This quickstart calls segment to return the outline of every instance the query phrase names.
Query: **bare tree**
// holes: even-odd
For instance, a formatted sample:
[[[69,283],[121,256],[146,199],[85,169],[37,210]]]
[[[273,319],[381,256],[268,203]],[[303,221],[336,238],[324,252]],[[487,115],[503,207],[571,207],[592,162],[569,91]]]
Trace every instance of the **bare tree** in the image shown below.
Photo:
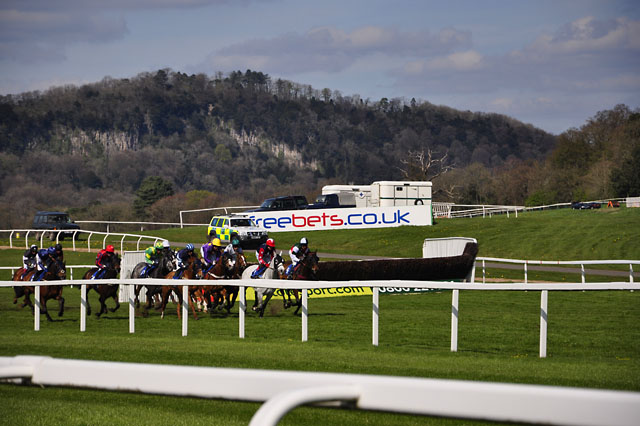
[[[403,166],[398,168],[406,179],[424,180],[431,181],[454,169],[454,164],[449,164],[448,151],[441,156],[437,157],[431,149],[427,148],[426,153],[424,149],[418,151],[409,151],[406,159],[399,161]]]

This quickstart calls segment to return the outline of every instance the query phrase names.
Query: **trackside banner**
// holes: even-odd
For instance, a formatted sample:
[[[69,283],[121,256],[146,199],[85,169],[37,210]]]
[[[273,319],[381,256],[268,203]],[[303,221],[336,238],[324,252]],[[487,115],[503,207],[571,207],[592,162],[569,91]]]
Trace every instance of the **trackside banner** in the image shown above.
[[[373,290],[369,287],[340,287],[336,288],[330,288],[308,289],[307,294],[310,299],[317,298],[337,297],[346,296],[369,296],[373,295]],[[421,293],[437,291],[437,289],[414,288],[408,287],[381,287],[379,291],[380,294],[396,294],[417,293]],[[253,291],[246,291],[246,300],[254,300],[255,296]],[[282,297],[283,290],[279,289],[275,291],[273,298],[277,298]]]
[[[270,212],[253,212],[249,214],[256,224],[270,231],[280,232],[343,229],[356,229],[390,227],[395,227],[407,225],[419,226],[432,225],[431,209],[429,205],[415,205],[409,206],[323,209]]]

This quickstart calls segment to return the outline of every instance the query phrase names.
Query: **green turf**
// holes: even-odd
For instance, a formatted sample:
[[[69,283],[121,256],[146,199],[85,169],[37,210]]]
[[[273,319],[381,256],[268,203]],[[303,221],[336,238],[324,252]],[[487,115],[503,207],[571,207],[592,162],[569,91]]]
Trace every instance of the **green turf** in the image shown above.
[[[33,332],[33,318],[29,311],[12,304],[12,289],[0,289],[0,356],[27,354],[72,358],[190,365],[356,373],[569,386],[640,391],[640,292],[549,292],[548,358],[538,358],[540,292],[460,292],[459,352],[450,352],[451,291],[411,295],[380,295],[380,346],[371,345],[371,298],[362,296],[310,300],[309,342],[300,342],[301,320],[282,308],[282,299],[272,301],[263,320],[248,312],[245,339],[238,339],[237,306],[228,317],[218,314],[189,322],[189,336],[181,338],[181,326],[172,305],[163,321],[155,311],[149,318],[136,317],[136,334],[129,335],[126,306],[101,318],[89,317],[86,332],[79,333],[79,290],[65,289],[66,309],[61,321],[47,323],[42,316],[41,331]],[[306,234],[312,239],[312,247],[328,253],[419,257],[424,237],[465,236],[478,238],[481,256],[559,260],[592,259],[640,259],[640,208],[594,211],[561,210],[491,218],[439,220],[435,226],[377,230],[321,231]],[[19,387],[0,384],[3,413],[0,424],[247,424],[259,405],[255,404],[68,389]],[[300,407],[285,417],[280,424],[471,424],[466,421]],[[189,233],[175,229],[152,232],[175,241],[200,241],[197,230],[188,227]],[[67,264],[92,264],[96,253],[66,253]],[[1,250],[0,266],[18,264],[21,250]],[[285,248],[301,237],[301,233],[274,233],[278,246]],[[491,277],[521,280],[521,271],[489,270]],[[529,273],[529,280],[542,279],[560,281],[557,273]],[[96,293],[89,293],[92,307],[98,307]],[[579,275],[561,274],[566,280],[579,281]],[[56,302],[49,302],[49,309],[55,311]]]

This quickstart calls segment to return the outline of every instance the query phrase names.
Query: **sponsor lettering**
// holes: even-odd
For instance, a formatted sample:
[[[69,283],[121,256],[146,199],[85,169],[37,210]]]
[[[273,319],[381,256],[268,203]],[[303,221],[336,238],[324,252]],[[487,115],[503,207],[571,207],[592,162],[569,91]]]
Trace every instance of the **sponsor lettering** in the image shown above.
[[[292,211],[261,213],[255,213],[250,216],[257,225],[272,231],[316,230],[323,229],[334,229],[343,227],[354,228],[360,227],[364,228],[409,225],[431,225],[430,209],[426,207],[417,210],[414,205],[412,208],[406,207],[402,209],[397,207],[389,208],[343,209],[339,212],[335,210],[329,212],[325,211],[314,213],[302,211]]]

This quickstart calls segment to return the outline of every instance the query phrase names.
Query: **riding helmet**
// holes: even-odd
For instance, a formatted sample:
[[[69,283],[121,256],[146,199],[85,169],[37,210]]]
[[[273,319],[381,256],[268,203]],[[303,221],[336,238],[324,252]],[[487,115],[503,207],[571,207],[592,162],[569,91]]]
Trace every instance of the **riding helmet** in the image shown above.
[[[221,241],[219,238],[214,238],[212,241],[212,245],[217,246],[215,247],[220,247],[222,246]]]
[[[47,250],[48,254],[52,255],[56,253],[55,247],[49,247]]]
[[[268,240],[267,238],[266,245],[269,247],[275,248],[275,243],[273,239],[269,238]]]
[[[231,243],[232,243],[233,246],[238,246],[240,245],[240,241],[236,238],[234,238]]]
[[[62,245],[58,243],[58,244],[55,245],[55,250],[58,251],[62,251],[63,249]]]
[[[306,237],[304,237],[300,240],[300,244],[303,245],[308,245],[308,241]]]
[[[163,248],[170,248],[170,242],[168,240],[164,240],[162,244]]]
[[[163,247],[163,245],[161,241],[159,241],[155,243],[155,248],[158,249],[162,249]]]
[[[30,246],[30,251],[34,253],[37,252],[38,249],[37,245],[34,244]]]
[[[114,249],[115,250],[113,245],[107,245],[106,250],[106,252],[113,253],[114,253]]]
[[[190,251],[193,251],[194,249],[194,245],[190,243],[189,242],[186,246],[186,249]]]

